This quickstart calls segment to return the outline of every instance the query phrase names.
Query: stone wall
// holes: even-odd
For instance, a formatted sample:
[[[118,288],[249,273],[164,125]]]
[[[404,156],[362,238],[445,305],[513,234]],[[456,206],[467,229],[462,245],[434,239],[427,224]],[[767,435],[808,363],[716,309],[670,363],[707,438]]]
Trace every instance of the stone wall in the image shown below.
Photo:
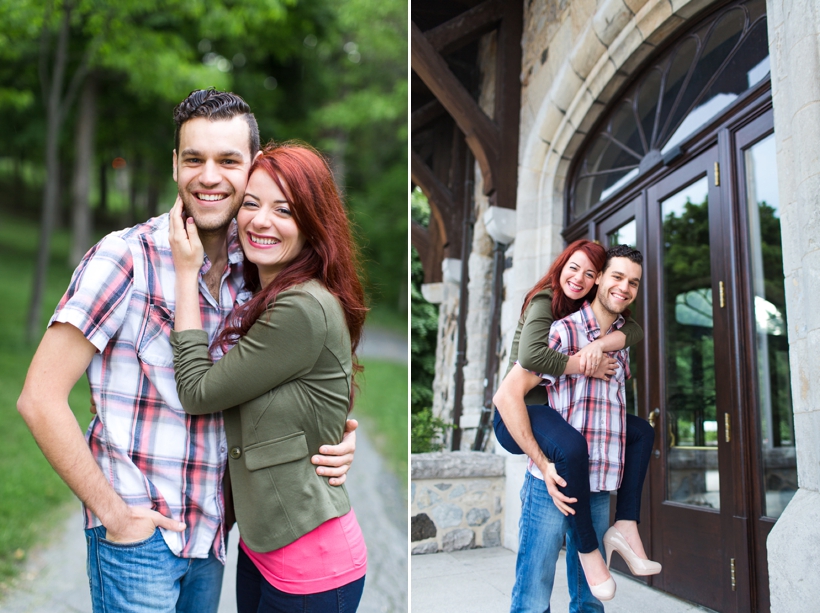
[[[446,280],[439,283],[424,284],[421,291],[428,302],[439,305],[439,313],[435,363],[435,375],[433,385],[433,401],[432,414],[448,423],[452,422],[454,401],[459,299],[460,287],[458,281]],[[461,260],[451,260],[453,268],[458,269]],[[449,446],[450,429],[445,434],[445,445]]]
[[[491,454],[461,451],[418,454],[411,455],[411,554],[419,554],[456,551],[464,549],[501,546],[503,542],[505,480],[504,458]]]
[[[820,583],[816,579],[816,562],[820,553],[817,527],[820,522],[820,411],[820,380],[817,376],[817,357],[820,346],[820,315],[816,306],[820,300],[820,156],[820,81],[816,78],[820,67],[820,8],[814,0],[767,0],[767,9],[778,177],[786,300],[788,314],[791,378],[799,489],[773,528],[767,541],[771,605],[772,613],[803,610],[820,600]]]

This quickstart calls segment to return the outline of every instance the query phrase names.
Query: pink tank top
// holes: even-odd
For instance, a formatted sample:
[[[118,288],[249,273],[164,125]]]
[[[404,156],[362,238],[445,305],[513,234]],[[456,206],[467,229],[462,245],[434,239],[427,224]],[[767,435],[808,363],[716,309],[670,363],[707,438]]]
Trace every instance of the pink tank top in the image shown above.
[[[281,591],[293,594],[311,594],[335,589],[363,577],[366,572],[366,545],[353,509],[348,514],[327,521],[290,544],[273,551],[261,553],[252,551],[240,537],[240,545],[268,582]]]

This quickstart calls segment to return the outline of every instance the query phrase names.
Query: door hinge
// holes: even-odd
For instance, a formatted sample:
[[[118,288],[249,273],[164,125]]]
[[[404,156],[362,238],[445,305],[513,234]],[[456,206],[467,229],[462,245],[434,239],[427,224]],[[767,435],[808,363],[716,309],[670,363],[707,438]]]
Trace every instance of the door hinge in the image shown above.
[[[732,591],[736,591],[736,577],[735,558],[730,558],[730,563],[731,585]]]
[[[724,283],[723,281],[719,281],[719,302],[720,308],[725,308],[725,288]]]
[[[727,411],[724,415],[724,419],[725,443],[729,443],[731,439],[731,420],[730,415]]]
[[[714,166],[714,176],[715,186],[719,186],[720,184],[720,172],[719,163],[715,161]]]

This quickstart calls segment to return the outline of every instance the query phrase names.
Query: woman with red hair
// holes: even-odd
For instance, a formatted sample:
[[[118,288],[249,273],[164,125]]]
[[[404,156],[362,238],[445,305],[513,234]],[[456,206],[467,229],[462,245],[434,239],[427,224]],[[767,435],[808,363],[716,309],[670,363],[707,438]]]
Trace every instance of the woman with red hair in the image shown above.
[[[362,593],[366,568],[366,546],[344,487],[333,487],[311,468],[310,458],[322,445],[340,443],[353,396],[354,376],[360,370],[355,355],[367,310],[357,268],[358,259],[347,218],[327,161],[312,148],[295,142],[267,146],[253,163],[242,203],[236,217],[238,237],[245,256],[245,286],[254,296],[234,311],[210,350],[226,354],[212,363],[206,334],[201,330],[197,284],[204,253],[194,223],[184,215],[179,201],[172,212],[171,244],[176,270],[176,313],[172,339],[178,394],[187,414],[202,414],[223,411],[235,512],[241,534],[237,578],[237,604],[239,613],[315,610],[344,613],[356,611]]]
[[[600,337],[570,356],[551,349],[548,340],[552,323],[578,311],[586,301],[593,302],[598,288],[594,281],[607,262],[607,253],[600,244],[583,239],[571,243],[555,260],[548,271],[526,295],[510,352],[508,373],[516,363],[525,369],[557,378],[563,375],[580,375],[606,379],[615,374],[616,361],[605,354],[632,346],[643,338],[643,331],[626,311],[626,322],[622,327]],[[547,394],[543,386],[537,386],[524,397],[535,440],[550,460],[558,476],[555,480],[563,497],[554,500],[556,506],[570,521],[578,536],[580,554],[593,554],[592,558],[582,558],[582,562],[604,566],[593,527],[589,495],[589,458],[587,440],[557,412],[549,407]],[[603,537],[607,550],[614,548],[620,552],[635,575],[647,575],[660,573],[660,564],[647,560],[638,531],[641,491],[646,473],[654,437],[654,431],[645,420],[627,412],[623,478],[618,492],[615,526]],[[524,453],[513,438],[497,410],[493,419],[496,438],[504,449],[515,454]],[[593,595],[602,600],[611,598],[607,585],[609,578],[605,584],[590,585]]]

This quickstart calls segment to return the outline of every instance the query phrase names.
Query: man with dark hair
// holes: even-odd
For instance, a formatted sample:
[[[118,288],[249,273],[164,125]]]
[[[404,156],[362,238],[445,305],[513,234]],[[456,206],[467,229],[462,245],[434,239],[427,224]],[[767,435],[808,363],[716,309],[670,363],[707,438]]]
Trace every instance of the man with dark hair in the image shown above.
[[[222,488],[228,453],[221,415],[186,416],[177,396],[169,336],[173,323],[175,275],[168,237],[169,217],[167,213],[131,228],[110,234],[91,249],[76,270],[33,359],[17,406],[47,459],[84,504],[88,552],[88,569],[94,611],[215,613],[218,607],[226,547],[226,506],[230,496]],[[258,127],[248,105],[237,95],[212,89],[193,91],[174,111],[176,125],[173,176],[187,214],[195,220],[206,253],[199,283],[202,324],[213,341],[233,307],[249,297],[243,286],[242,255],[232,220],[243,199],[250,166],[259,149]],[[338,445],[323,447],[313,461],[334,486],[343,483],[355,446],[355,434]],[[86,371],[97,413],[88,428],[87,444],[68,404],[68,392]]]
[[[609,492],[618,489],[622,470],[624,422],[624,383],[628,375],[628,348],[614,353],[616,372],[608,381],[577,375],[556,378],[524,370],[517,362],[502,382],[494,397],[494,402],[515,442],[530,458],[522,492],[522,510],[515,584],[512,595],[511,613],[543,612],[548,610],[558,556],[566,535],[567,551],[567,569],[572,611],[603,612],[603,606],[590,590],[587,577],[601,598],[611,598],[615,588],[602,559],[595,559],[594,552],[585,555],[586,574],[580,563],[577,535],[564,514],[572,500],[561,494],[555,483],[565,485],[533,436],[524,397],[536,385],[546,385],[551,404],[543,410],[556,410],[583,435],[587,442],[583,451],[589,453],[590,505],[594,529],[599,545],[609,523]],[[571,355],[612,329],[619,329],[624,323],[623,314],[636,297],[642,274],[642,254],[632,247],[620,245],[608,250],[606,263],[595,282],[598,287],[593,303],[585,302],[581,309],[552,324],[549,339],[550,349]]]

